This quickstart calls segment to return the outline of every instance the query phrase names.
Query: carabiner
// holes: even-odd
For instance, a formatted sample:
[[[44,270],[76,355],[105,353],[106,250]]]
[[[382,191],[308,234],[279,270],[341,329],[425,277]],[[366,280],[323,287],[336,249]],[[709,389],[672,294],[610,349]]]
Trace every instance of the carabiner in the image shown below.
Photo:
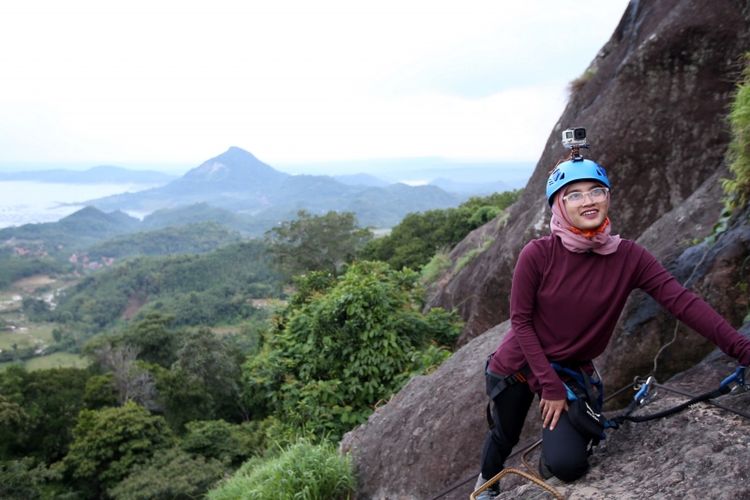
[[[650,389],[650,385],[654,382],[654,376],[649,376],[645,383],[641,385],[634,397],[634,401],[639,405],[643,404],[647,397],[648,399]]]
[[[723,388],[733,383],[736,383],[736,387],[740,387],[744,390],[749,390],[745,382],[745,372],[747,367],[741,365],[736,368],[734,372],[723,380],[720,385],[720,388]]]

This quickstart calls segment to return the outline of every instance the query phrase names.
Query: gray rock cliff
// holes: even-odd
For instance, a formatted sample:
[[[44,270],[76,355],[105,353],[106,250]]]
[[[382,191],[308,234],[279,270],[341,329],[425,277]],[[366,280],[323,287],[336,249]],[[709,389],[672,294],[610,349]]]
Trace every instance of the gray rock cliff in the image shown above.
[[[565,152],[559,144],[559,131],[572,125],[588,127],[593,146],[590,156],[607,166],[613,183],[612,221],[615,231],[644,245],[681,281],[709,302],[736,327],[747,322],[750,303],[750,208],[730,219],[722,232],[714,230],[722,209],[720,179],[728,175],[724,158],[729,137],[725,116],[741,68],[742,55],[750,46],[750,4],[744,1],[632,0],[613,36],[575,87],[569,103],[553,131],[522,197],[504,215],[473,232],[450,253],[454,262],[477,248],[487,248],[463,268],[446,273],[431,291],[430,305],[457,309],[467,322],[456,353],[432,374],[414,379],[363,425],[344,436],[341,449],[351,452],[358,472],[360,498],[415,499],[467,498],[477,473],[481,445],[486,431],[483,363],[508,330],[508,297],[513,268],[518,252],[529,239],[548,233],[549,210],[543,196],[547,172]],[[628,424],[612,433],[592,457],[590,473],[569,486],[552,482],[566,498],[750,498],[746,469],[750,448],[750,420],[703,404],[671,418],[642,424]],[[651,371],[656,353],[675,335],[675,320],[645,295],[636,292],[629,300],[607,351],[597,360],[610,392]],[[712,389],[735,365],[700,336],[679,325],[674,341],[658,357],[657,377],[670,383],[694,394]],[[534,498],[532,486],[514,478],[504,485],[505,498]],[[519,448],[539,438],[539,417],[531,411]],[[668,407],[684,399],[663,390],[647,411]],[[726,403],[748,413],[750,393],[725,396]]]

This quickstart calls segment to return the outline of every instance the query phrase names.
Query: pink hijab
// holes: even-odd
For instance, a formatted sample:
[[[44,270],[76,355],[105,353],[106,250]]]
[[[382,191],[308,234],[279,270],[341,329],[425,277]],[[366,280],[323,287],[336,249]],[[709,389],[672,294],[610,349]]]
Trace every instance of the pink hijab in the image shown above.
[[[588,231],[584,231],[574,227],[567,215],[562,198],[566,192],[563,188],[555,197],[552,207],[552,217],[550,223],[551,233],[559,237],[564,247],[570,251],[578,253],[592,252],[603,255],[614,253],[617,249],[621,240],[620,235],[611,235],[610,221],[608,216],[598,228]]]

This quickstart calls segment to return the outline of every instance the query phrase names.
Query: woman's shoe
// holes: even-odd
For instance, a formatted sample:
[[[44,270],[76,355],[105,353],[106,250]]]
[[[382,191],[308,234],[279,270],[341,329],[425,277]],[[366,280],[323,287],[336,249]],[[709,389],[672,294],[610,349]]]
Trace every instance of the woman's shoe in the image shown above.
[[[499,495],[499,484],[495,483],[487,489],[483,491],[476,496],[476,500],[491,500]],[[475,491],[489,480],[483,478],[480,473],[474,488]]]

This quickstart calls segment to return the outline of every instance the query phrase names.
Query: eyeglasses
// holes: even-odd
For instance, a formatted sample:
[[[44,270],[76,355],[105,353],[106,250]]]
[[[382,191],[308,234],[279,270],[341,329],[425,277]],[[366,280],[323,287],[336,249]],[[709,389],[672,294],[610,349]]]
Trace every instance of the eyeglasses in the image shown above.
[[[586,197],[590,198],[591,202],[595,203],[603,201],[606,199],[609,189],[605,187],[598,187],[586,192],[573,192],[563,196],[563,200],[573,206],[582,205]]]

